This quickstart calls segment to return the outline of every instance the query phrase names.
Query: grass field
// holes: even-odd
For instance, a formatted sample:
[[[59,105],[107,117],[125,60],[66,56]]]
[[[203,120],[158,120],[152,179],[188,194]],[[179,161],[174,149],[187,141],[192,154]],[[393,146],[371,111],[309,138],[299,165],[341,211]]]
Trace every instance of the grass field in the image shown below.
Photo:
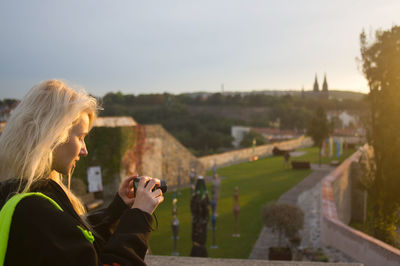
[[[309,148],[305,148],[296,150],[297,151],[304,151],[307,153],[303,155],[302,156],[290,158],[293,160],[310,161],[311,163],[318,164],[319,162],[319,149],[315,147],[307,147]],[[336,157],[336,145],[334,145],[333,157],[326,156],[321,158],[321,163],[324,164],[328,164],[333,160],[337,160],[341,162],[342,162],[356,151],[355,149],[348,149],[344,150],[342,155],[340,157]]]
[[[266,203],[272,200],[277,200],[279,196],[299,182],[310,173],[310,170],[295,171],[288,169],[282,169],[283,163],[283,157],[269,157],[253,162],[244,163],[224,168],[218,169],[218,174],[223,178],[221,184],[220,199],[218,203],[218,212],[216,242],[218,249],[210,249],[212,242],[211,228],[209,230],[207,247],[210,257],[231,258],[248,258],[249,255],[262,227],[262,223],[260,219],[260,209]],[[160,205],[157,211],[157,216],[159,223],[158,230],[151,233],[150,246],[153,254],[162,255],[170,255],[172,251],[171,227],[172,193],[166,193],[164,203]],[[192,245],[191,236],[190,189],[183,189],[178,199],[178,218],[180,222],[178,246],[178,251],[181,256],[189,256]],[[232,234],[234,230],[233,207],[233,195],[235,186],[239,186],[239,200],[240,204],[239,227],[240,238],[233,238]],[[208,184],[209,194],[211,194],[211,188]]]
[[[281,195],[310,174],[312,170],[301,170],[283,169],[283,157],[267,157],[254,162],[248,162],[218,169],[218,174],[222,178],[220,196],[218,204],[218,211],[216,241],[218,249],[210,249],[212,242],[211,217],[206,246],[210,257],[221,258],[248,258],[262,227],[260,216],[261,207],[269,201],[277,200]],[[171,223],[172,217],[172,192],[165,193],[165,201],[159,207],[156,212],[159,224],[158,229],[151,234],[150,247],[153,254],[160,255],[170,255],[173,250]],[[180,222],[178,246],[178,251],[181,256],[189,256],[192,245],[191,234],[190,188],[182,190],[178,198],[178,218]],[[233,197],[235,185],[239,187],[239,200],[240,204],[239,227],[240,238],[233,238],[234,227],[233,208]],[[306,151],[304,155],[291,159],[302,160],[308,160],[314,163],[318,162],[318,148],[305,148],[297,151]],[[348,150],[337,160],[342,160],[353,152]],[[211,186],[208,185],[209,193],[211,198]],[[329,163],[328,159],[322,162]]]

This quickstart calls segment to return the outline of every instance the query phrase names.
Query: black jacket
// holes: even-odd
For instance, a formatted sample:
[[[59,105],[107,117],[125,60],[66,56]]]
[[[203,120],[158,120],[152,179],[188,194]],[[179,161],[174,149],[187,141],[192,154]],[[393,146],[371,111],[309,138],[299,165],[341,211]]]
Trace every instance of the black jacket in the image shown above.
[[[67,196],[59,185],[51,180],[46,180],[32,186],[31,192],[40,192],[51,198],[61,206],[63,213],[57,209],[46,199],[34,196],[24,198],[16,207],[12,220],[4,265],[72,265],[76,266],[109,265],[145,265],[144,259],[147,249],[149,234],[151,230],[152,216],[138,209],[129,209],[117,194],[113,201],[108,208],[89,214],[87,219],[92,228],[88,228],[73,208]],[[0,209],[4,204],[16,188],[15,182],[0,182]],[[91,231],[96,238],[92,245],[77,227],[78,226]],[[120,218],[119,223],[111,235],[110,227]]]

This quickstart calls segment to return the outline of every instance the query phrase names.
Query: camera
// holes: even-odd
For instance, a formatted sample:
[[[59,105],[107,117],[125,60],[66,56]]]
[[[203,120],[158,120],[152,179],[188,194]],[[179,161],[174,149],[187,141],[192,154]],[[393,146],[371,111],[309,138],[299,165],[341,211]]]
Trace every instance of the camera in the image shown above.
[[[155,189],[160,189],[162,192],[163,193],[167,192],[167,186],[165,180],[160,180],[160,187],[157,183],[155,186],[152,190],[153,191],[157,190]],[[135,181],[133,182],[134,186],[134,195],[136,198],[136,193],[137,187],[139,183],[140,179],[140,177],[137,178],[133,180]],[[145,185],[146,187],[150,180],[146,182],[147,183]]]

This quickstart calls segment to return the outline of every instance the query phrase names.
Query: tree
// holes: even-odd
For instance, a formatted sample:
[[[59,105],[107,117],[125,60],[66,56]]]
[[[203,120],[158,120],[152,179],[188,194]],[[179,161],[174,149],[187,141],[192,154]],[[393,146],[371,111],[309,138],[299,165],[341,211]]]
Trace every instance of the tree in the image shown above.
[[[331,116],[330,123],[330,131],[332,132],[336,129],[340,129],[344,128],[344,126],[342,120],[337,116],[333,116],[332,118]]]
[[[312,117],[307,130],[307,135],[308,135],[313,139],[314,143],[314,145],[318,147],[319,149],[319,165],[321,165],[321,154],[322,144],[325,139],[329,136],[330,130],[330,126],[327,119],[325,112],[325,111],[322,106],[319,106],[316,111],[314,115]]]
[[[374,150],[374,160],[375,168],[373,181],[366,187],[368,191],[370,208],[372,211],[372,228],[375,237],[390,244],[394,244],[395,227],[399,222],[400,193],[397,191],[400,186],[400,165],[398,161],[400,157],[400,66],[400,26],[394,26],[389,30],[376,32],[375,37],[372,41],[368,41],[364,31],[360,35],[361,67],[369,86],[370,91],[368,97],[370,108],[370,117],[368,123],[368,141]]]
[[[298,234],[299,230],[303,228],[304,220],[304,214],[302,210],[297,206],[284,203],[277,203],[273,202],[266,205],[262,208],[261,214],[261,218],[266,227],[272,228],[272,231],[277,231],[279,238],[279,246],[282,247],[283,243],[283,236],[290,240],[299,237]]]
[[[244,137],[241,142],[240,145],[240,146],[245,147],[252,147],[253,143],[253,140],[256,140],[256,144],[257,146],[266,144],[266,141],[264,137],[259,133],[253,131],[249,131]]]

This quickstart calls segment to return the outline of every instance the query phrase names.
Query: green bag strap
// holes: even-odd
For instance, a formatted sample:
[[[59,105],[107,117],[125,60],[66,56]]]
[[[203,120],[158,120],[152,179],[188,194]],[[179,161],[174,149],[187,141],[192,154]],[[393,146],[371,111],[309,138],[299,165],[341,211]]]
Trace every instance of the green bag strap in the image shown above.
[[[20,201],[26,197],[31,196],[38,196],[48,200],[48,201],[54,205],[54,207],[63,212],[63,210],[54,200],[47,196],[41,193],[37,192],[30,192],[28,193],[16,194],[9,199],[4,205],[0,211],[0,266],[3,266],[7,249],[10,229],[13,214],[17,205]],[[76,226],[80,229],[84,236],[90,243],[94,243],[94,238],[91,232],[86,230],[79,226]]]
[[[88,241],[89,241],[92,245],[95,239],[91,231],[85,229],[80,226],[77,226],[77,227],[82,233]]]
[[[18,203],[24,198],[30,196],[38,196],[44,198],[48,200],[59,210],[63,211],[61,207],[52,199],[45,195],[41,193],[33,192],[28,193],[17,194],[10,198],[5,204],[0,211],[0,265],[3,266],[7,248],[10,228],[13,214]]]

